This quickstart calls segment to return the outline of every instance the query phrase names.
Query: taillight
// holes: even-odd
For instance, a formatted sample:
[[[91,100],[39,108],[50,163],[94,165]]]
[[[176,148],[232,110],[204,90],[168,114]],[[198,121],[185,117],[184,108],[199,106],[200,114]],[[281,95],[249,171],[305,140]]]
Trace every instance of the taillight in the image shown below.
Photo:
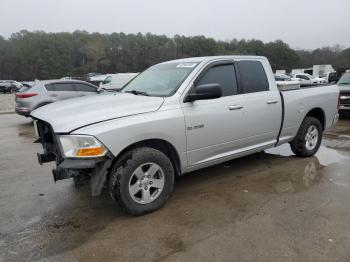
[[[17,92],[16,97],[21,98],[27,98],[32,97],[38,95],[37,93],[18,93]]]

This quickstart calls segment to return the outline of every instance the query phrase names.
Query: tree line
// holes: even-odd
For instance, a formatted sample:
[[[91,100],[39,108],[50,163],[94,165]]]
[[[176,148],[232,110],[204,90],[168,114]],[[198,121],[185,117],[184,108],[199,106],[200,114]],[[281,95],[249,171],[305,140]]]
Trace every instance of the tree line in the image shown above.
[[[269,59],[273,69],[284,69],[288,71],[294,68],[302,68],[309,67],[315,64],[331,64],[336,68],[350,68],[350,48],[345,49],[338,46],[321,48],[314,50],[294,50],[281,40],[265,43],[259,40],[244,40],[217,41],[212,38],[201,36],[188,37],[177,35],[170,37],[148,33],[144,34],[136,34],[114,33],[109,34],[91,33],[84,31],[76,31],[72,33],[63,32],[59,33],[47,33],[40,31],[31,32],[24,30],[13,34],[7,39],[0,36],[0,79],[13,79],[23,81],[37,79],[52,79],[67,76],[82,77],[90,72],[108,73],[127,72],[140,72],[152,65],[160,62],[185,57],[219,55],[260,55],[265,56]]]

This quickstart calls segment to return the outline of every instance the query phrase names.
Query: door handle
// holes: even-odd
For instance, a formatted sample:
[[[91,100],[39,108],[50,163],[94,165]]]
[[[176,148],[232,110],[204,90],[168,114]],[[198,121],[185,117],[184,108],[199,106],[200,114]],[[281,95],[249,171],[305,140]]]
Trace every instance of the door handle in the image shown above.
[[[229,106],[229,110],[238,110],[243,108],[243,105],[231,105],[233,106]]]
[[[267,104],[274,104],[278,103],[278,100],[269,100],[268,99]]]
[[[49,96],[53,97],[57,97],[59,95],[55,94],[52,94]]]

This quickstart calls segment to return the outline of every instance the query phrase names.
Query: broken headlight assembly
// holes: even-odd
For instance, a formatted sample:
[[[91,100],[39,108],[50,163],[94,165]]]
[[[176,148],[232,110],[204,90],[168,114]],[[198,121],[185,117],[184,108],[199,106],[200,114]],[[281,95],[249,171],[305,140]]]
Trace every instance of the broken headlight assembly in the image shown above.
[[[104,145],[93,136],[83,135],[58,135],[58,141],[60,142],[61,148],[62,153],[65,158],[92,158],[105,156],[104,155],[108,152]]]

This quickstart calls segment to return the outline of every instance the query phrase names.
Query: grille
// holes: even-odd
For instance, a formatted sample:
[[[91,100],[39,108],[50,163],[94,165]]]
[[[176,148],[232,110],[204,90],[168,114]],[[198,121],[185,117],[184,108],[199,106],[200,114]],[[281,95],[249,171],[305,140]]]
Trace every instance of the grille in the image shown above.
[[[345,105],[350,106],[350,92],[341,92],[340,95],[340,105]],[[346,97],[345,99],[342,97]]]

